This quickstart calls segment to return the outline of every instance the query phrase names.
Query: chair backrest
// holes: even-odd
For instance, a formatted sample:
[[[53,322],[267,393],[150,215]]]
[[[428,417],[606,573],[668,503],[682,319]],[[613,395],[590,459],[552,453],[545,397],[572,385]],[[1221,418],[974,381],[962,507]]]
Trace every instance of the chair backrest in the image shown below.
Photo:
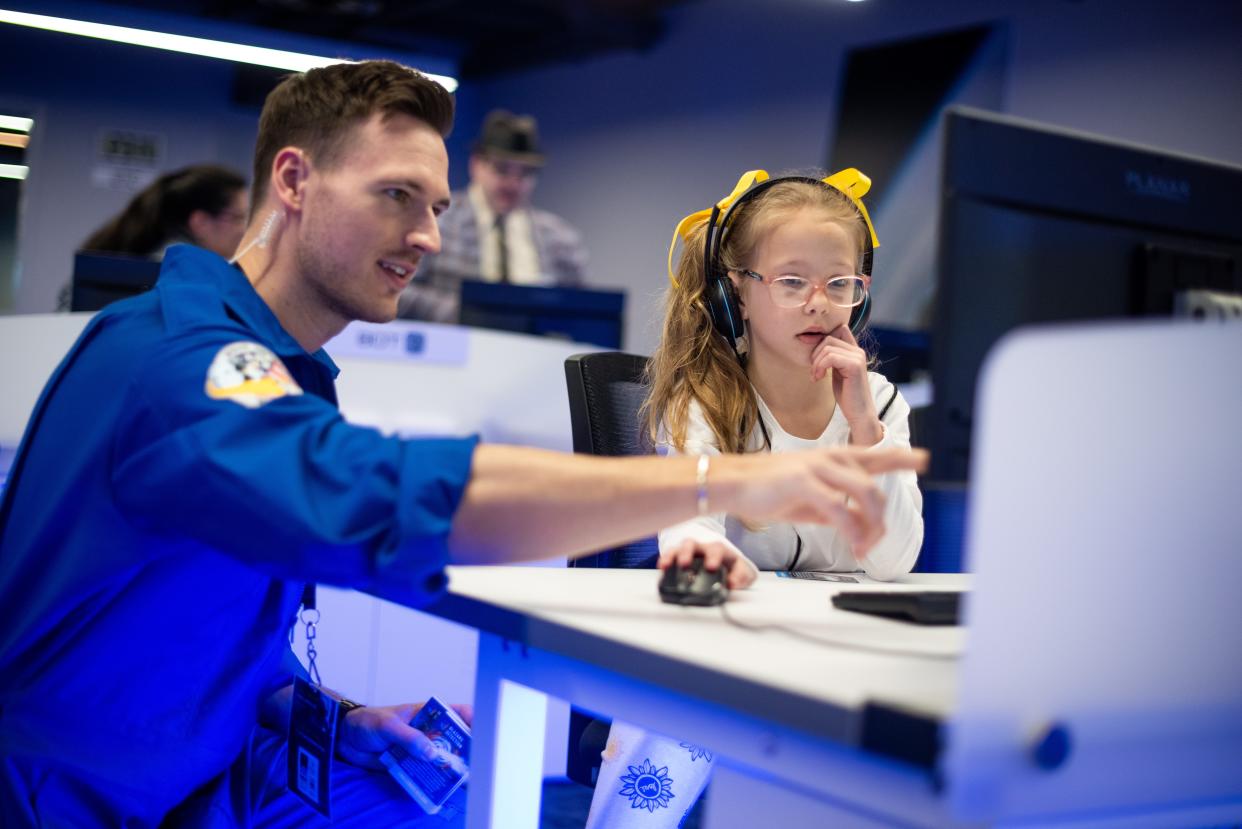
[[[610,456],[652,454],[654,450],[639,419],[639,409],[647,394],[644,376],[647,358],[622,352],[597,352],[570,356],[565,363],[574,452]],[[658,554],[656,538],[643,539],[570,562],[571,567],[654,567]]]

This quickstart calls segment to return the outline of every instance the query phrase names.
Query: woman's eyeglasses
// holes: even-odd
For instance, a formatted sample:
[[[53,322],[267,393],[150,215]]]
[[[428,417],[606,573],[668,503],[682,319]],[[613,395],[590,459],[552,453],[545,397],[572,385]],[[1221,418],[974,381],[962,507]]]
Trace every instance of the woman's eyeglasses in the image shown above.
[[[752,270],[741,270],[740,274],[767,284],[773,303],[779,307],[788,308],[798,308],[808,304],[817,288],[822,290],[829,303],[841,308],[851,308],[860,305],[866,298],[868,287],[868,280],[864,276],[850,275],[834,277],[822,283],[814,282],[799,276],[787,275],[774,278],[768,278]]]

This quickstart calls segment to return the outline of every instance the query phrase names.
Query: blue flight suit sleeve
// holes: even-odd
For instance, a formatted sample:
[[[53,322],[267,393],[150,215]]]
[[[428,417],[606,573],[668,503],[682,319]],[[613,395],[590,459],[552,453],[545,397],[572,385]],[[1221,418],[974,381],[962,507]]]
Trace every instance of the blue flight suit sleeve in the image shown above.
[[[346,423],[332,403],[311,393],[287,394],[250,409],[232,399],[214,399],[206,393],[206,379],[213,360],[230,342],[253,341],[253,334],[223,326],[170,339],[159,352],[139,359],[126,389],[126,415],[115,435],[111,472],[115,503],[130,522],[171,539],[198,541],[283,579],[310,581],[354,588],[409,605],[425,604],[444,590],[448,532],[470,474],[475,438],[402,440]]]

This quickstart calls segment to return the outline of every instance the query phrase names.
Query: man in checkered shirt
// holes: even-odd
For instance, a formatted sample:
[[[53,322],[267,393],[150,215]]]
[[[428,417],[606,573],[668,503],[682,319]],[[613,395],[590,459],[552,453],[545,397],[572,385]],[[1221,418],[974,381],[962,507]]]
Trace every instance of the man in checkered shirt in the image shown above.
[[[401,297],[398,312],[401,317],[442,322],[458,322],[462,280],[479,280],[517,284],[576,286],[582,283],[587,255],[579,233],[562,218],[529,205],[538,173],[546,158],[540,149],[535,118],[497,110],[488,114],[469,161],[470,183],[465,191],[452,194],[452,205],[439,219],[442,247],[440,254],[423,256],[415,277]]]

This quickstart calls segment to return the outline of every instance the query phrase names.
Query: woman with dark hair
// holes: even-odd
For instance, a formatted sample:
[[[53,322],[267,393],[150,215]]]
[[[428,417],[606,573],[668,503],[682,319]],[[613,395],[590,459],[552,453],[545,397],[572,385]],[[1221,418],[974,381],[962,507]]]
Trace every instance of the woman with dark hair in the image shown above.
[[[186,167],[163,175],[134,197],[123,211],[91,235],[81,246],[82,250],[122,253],[160,258],[169,245],[178,242],[188,242],[212,251],[225,258],[233,255],[244,233],[247,215],[247,187],[242,176],[226,168],[205,164]]]
[[[207,249],[227,259],[233,256],[245,232],[248,207],[248,193],[245,178],[230,169],[209,164],[190,166],[164,174],[132,198],[123,211],[94,232],[78,249],[85,251],[111,253],[161,260],[166,249],[174,243],[185,242]],[[73,287],[67,283],[58,294],[57,309],[68,312],[72,305]]]

